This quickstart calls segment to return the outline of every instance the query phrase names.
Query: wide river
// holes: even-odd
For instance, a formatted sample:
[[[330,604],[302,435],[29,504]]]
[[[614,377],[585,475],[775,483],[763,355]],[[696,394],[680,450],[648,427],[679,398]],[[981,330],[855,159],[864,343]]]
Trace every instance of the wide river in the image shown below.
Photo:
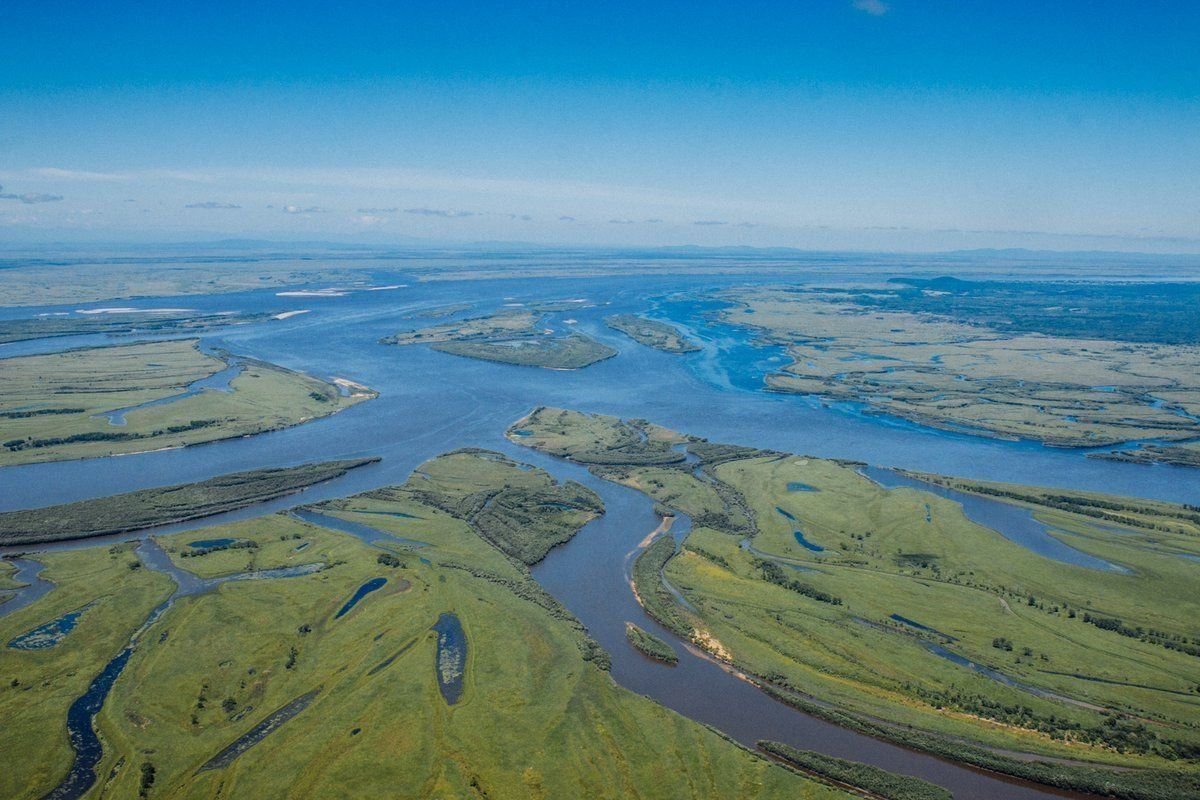
[[[1077,452],[926,430],[902,421],[796,397],[758,392],[762,374],[782,363],[776,351],[751,347],[744,333],[696,319],[697,304],[681,301],[657,306],[703,339],[704,352],[676,357],[643,347],[602,325],[608,313],[647,311],[660,298],[722,285],[714,278],[677,277],[417,283],[396,272],[372,275],[375,285],[407,284],[399,288],[321,297],[278,297],[274,291],[120,302],[121,306],[281,312],[308,309],[308,313],[203,335],[204,345],[271,361],[325,378],[342,377],[370,385],[381,397],[320,421],[260,436],[156,453],[0,469],[0,510],[37,507],[153,486],[198,480],[228,472],[332,458],[382,456],[382,461],[295,496],[223,516],[221,522],[402,482],[419,462],[464,445],[498,449],[590,486],[603,497],[608,512],[535,568],[534,576],[581,619],[613,657],[613,676],[619,683],[748,744],[765,737],[925,778],[951,789],[958,800],[1072,796],[964,767],[854,733],[787,708],[710,661],[693,654],[641,612],[626,584],[629,554],[658,521],[644,495],[595,479],[583,469],[512,445],[502,435],[508,424],[540,404],[647,419],[709,439],[959,476],[1102,491],[1190,503],[1200,501],[1200,470],[1099,461]],[[479,312],[517,303],[570,297],[606,304],[550,315],[552,327],[581,329],[620,350],[618,356],[574,373],[507,366],[441,354],[425,348],[378,345],[382,336],[442,321],[411,318],[416,310],[470,300]],[[673,669],[642,658],[624,639],[624,621],[630,620],[674,642],[682,661]],[[115,342],[106,336],[64,338],[0,345],[0,357]],[[101,307],[98,303],[28,309],[0,309],[0,317]]]

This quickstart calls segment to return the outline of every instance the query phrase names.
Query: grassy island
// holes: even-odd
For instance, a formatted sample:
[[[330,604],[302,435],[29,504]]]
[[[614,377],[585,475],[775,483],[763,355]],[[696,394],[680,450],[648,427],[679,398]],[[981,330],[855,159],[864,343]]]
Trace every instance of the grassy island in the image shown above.
[[[630,622],[626,622],[626,635],[628,640],[632,645],[646,656],[668,664],[678,664],[678,655],[668,643]]]
[[[609,327],[624,333],[639,343],[668,353],[681,354],[700,351],[700,347],[690,340],[676,326],[634,315],[625,314],[606,317],[605,322]]]
[[[442,324],[419,330],[400,333],[383,339],[383,343],[400,345],[429,344],[433,349],[450,354],[509,364],[563,370],[580,369],[616,355],[615,350],[577,331],[556,332],[548,328],[539,327],[543,313],[527,310],[514,310]]]

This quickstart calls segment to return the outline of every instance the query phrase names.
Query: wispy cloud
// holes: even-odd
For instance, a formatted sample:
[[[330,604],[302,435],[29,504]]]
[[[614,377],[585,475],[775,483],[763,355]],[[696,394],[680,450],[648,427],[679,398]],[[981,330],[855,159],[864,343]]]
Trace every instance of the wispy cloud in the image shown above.
[[[62,180],[82,182],[121,182],[131,180],[133,176],[127,174],[80,170],[65,169],[50,167],[31,169],[32,174],[47,178]]]
[[[609,219],[609,224],[616,224],[623,225],[634,224],[635,220],[620,218]]]
[[[404,209],[404,213],[416,215],[446,218],[462,218],[476,216],[475,212],[469,211],[461,211],[427,208],[422,207],[414,208]]]
[[[658,224],[663,222],[663,220],[659,218],[651,218],[643,221],[648,224]]]
[[[699,220],[691,223],[696,226],[720,226],[727,225],[728,222],[720,220]]]
[[[852,6],[858,10],[872,16],[883,16],[888,12],[889,6],[881,0],[852,0]]]
[[[240,209],[241,206],[233,203],[216,201],[206,201],[188,204],[184,208],[193,209],[221,210],[230,209]]]
[[[34,204],[60,201],[64,198],[60,195],[41,193],[25,193],[21,194],[11,193],[2,193],[3,186],[0,186],[0,199],[7,200],[14,200],[19,201],[25,204]]]
[[[303,215],[310,214],[327,213],[327,209],[316,206],[302,207],[294,205],[285,205],[282,209],[284,213],[294,215]]]
[[[394,206],[389,208],[361,208],[357,209],[357,214],[369,215],[373,216],[378,215],[395,214],[400,210]]]
[[[558,220],[562,222],[573,222],[577,221],[576,218],[572,216],[563,215],[559,216]]]

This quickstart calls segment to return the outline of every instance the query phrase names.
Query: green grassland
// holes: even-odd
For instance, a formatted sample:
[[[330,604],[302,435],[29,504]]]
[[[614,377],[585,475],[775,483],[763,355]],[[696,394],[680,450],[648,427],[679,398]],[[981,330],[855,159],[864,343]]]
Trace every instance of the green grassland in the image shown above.
[[[916,489],[884,490],[846,465],[827,460],[750,452],[749,457],[725,458],[737,451],[691,441],[709,460],[681,467],[641,466],[641,451],[619,470],[599,459],[592,469],[642,490],[659,502],[700,519],[677,556],[668,537],[659,538],[635,563],[634,576],[643,605],[667,627],[796,697],[831,705],[853,719],[875,721],[883,733],[904,740],[911,730],[975,743],[996,754],[1019,752],[1077,763],[1191,772],[1200,753],[1200,679],[1199,580],[1194,563],[1177,556],[1200,548],[1192,508],[1124,499],[1124,515],[1141,523],[1112,530],[1113,521],[1085,514],[1095,504],[1067,504],[1040,490],[1022,489],[1068,545],[1130,569],[1126,574],[1070,566],[1038,556],[964,517],[959,504]],[[640,423],[541,408],[509,429],[512,440],[576,460],[608,442],[621,444]],[[930,652],[935,647],[1004,675],[1000,681]],[[685,609],[661,586],[662,573],[696,610]],[[798,528],[821,552],[807,549],[793,535]],[[994,767],[1020,771],[1016,761]],[[749,513],[749,528],[737,512]]]
[[[0,344],[26,340],[76,335],[99,334],[119,335],[123,334],[174,333],[206,330],[218,327],[264,321],[273,317],[270,312],[252,313],[239,312],[229,313],[213,313],[165,311],[152,313],[134,312],[60,316],[47,316],[0,321]]]
[[[461,356],[516,365],[565,370],[579,369],[616,355],[615,350],[581,333],[573,331],[559,335],[538,326],[542,316],[541,312],[522,309],[508,311],[446,323],[418,330],[399,333],[381,340],[385,344],[407,345],[428,343],[435,350]]]
[[[0,591],[8,592],[7,591],[19,588],[22,584],[14,578],[17,570],[15,565],[6,560],[0,560]]]
[[[437,797],[441,798],[710,797],[834,798],[847,796],[766,761],[708,729],[614,685],[581,625],[531,579],[523,564],[492,545],[475,524],[448,511],[481,489],[494,494],[515,478],[511,461],[485,453],[457,453],[424,464],[404,485],[326,504],[320,510],[427,543],[416,552],[399,544],[371,548],[350,535],[278,517],[159,537],[159,542],[174,558],[193,540],[225,537],[256,541],[258,568],[293,564],[300,556],[330,565],[318,573],[290,579],[228,582],[211,592],[179,599],[139,645],[97,720],[105,748],[97,793],[106,797],[137,797],[147,766],[154,768],[149,797]],[[0,796],[37,798],[60,777],[69,761],[61,722],[67,705],[148,611],[148,603],[131,604],[103,656],[83,624],[58,647],[91,654],[93,661],[74,665],[74,683],[57,705],[21,699],[19,723],[0,727],[0,750],[24,754],[21,765],[0,777]],[[446,611],[458,616],[469,640],[464,693],[453,707],[442,698],[435,675],[436,636],[429,628]],[[198,771],[208,760],[284,705],[315,690],[313,703],[221,769]],[[21,695],[7,684],[10,673],[34,683],[52,659],[6,649],[0,652],[0,710],[7,722]],[[49,604],[67,585],[98,586],[67,576],[65,563],[54,574],[61,587],[22,613],[22,621],[0,620],[3,632],[22,630],[47,617]],[[176,562],[214,575],[246,567],[247,552],[220,551]],[[336,614],[360,585],[377,576],[388,582],[339,619]],[[95,549],[69,553],[74,568],[83,573],[114,557]],[[155,581],[155,599],[163,597],[162,577],[144,570],[129,572],[127,552],[112,569]],[[294,545],[293,533],[311,544],[295,557],[275,542]],[[89,602],[95,595],[86,591],[55,609]],[[536,475],[524,490],[546,490]],[[519,505],[509,521],[525,516]]]
[[[285,468],[273,468],[229,474],[193,483],[154,488],[49,507],[0,513],[0,544],[31,544],[120,533],[210,516],[263,502],[297,492],[308,486],[342,476],[348,471],[374,462],[379,459],[352,460],[321,462]]]
[[[668,353],[679,354],[700,351],[700,347],[690,340],[676,326],[630,314],[607,316],[604,321],[609,327],[624,333],[639,343]]]
[[[68,708],[106,663],[121,650],[152,609],[170,595],[173,585],[169,578],[141,567],[131,544],[113,547],[47,552],[36,557],[47,565],[41,576],[57,584],[51,592],[33,604],[0,618],[0,746],[5,767],[0,772],[0,798],[39,797],[53,786],[69,766],[72,757],[65,722]],[[76,627],[58,646],[44,650],[22,651],[9,648],[6,643],[22,633],[90,603]]]
[[[203,578],[215,578],[236,574],[326,562],[330,537],[328,530],[282,513],[277,513],[244,521],[209,527],[183,534],[158,537],[160,545],[176,565]],[[224,548],[193,547],[191,542],[216,540],[231,539],[237,544]]]
[[[721,314],[726,321],[755,329],[765,342],[785,346],[792,363],[766,378],[767,389],[854,401],[929,426],[1013,439],[1023,438],[1066,447],[1106,446],[1145,438],[1176,444],[1200,437],[1195,417],[1200,408],[1197,352],[1194,347],[1150,342],[1133,343],[1096,338],[1082,339],[1019,331],[1005,332],[945,317],[862,305],[847,293],[760,288],[724,292],[733,305]],[[1192,463],[1195,453],[1185,446],[1181,452],[1162,446],[1137,452],[1138,459]]]
[[[159,405],[128,411],[124,426],[111,425],[103,414],[182,394],[188,385],[229,367],[226,359],[201,352],[195,339],[76,350],[0,360],[0,415],[5,433],[0,448],[0,465],[92,457],[189,445],[274,430],[328,415],[375,396],[370,390],[358,389],[343,397],[333,384],[264,362],[243,359],[244,369],[230,381],[231,392],[208,390]]]

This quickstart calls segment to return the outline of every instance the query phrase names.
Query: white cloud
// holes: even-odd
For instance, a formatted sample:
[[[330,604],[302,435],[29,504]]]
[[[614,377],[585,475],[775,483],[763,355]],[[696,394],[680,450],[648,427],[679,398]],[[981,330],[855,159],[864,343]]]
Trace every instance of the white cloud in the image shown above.
[[[886,14],[889,10],[889,6],[881,0],[853,0],[852,5],[857,10],[873,16],[881,16]]]
[[[294,205],[285,205],[282,210],[285,214],[296,215],[301,215],[327,213],[327,209],[316,206],[302,207]]]

